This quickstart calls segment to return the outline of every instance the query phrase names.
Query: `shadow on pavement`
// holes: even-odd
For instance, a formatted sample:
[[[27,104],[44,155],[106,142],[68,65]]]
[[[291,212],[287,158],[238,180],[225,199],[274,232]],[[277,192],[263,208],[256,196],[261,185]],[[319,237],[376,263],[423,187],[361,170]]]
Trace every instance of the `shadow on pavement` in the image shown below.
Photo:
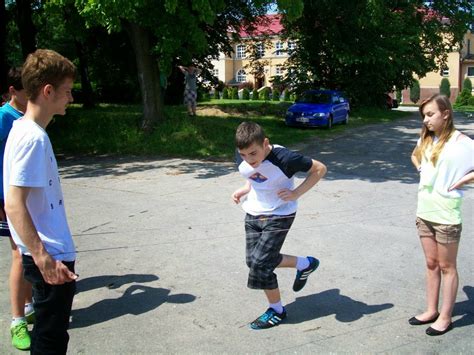
[[[129,314],[138,315],[148,312],[158,307],[164,303],[171,303],[182,304],[192,302],[196,299],[196,296],[189,294],[181,294],[169,295],[171,290],[162,288],[157,288],[140,285],[132,285],[126,289],[122,296],[118,298],[104,299],[88,307],[80,309],[73,309],[71,313],[72,317],[70,328],[82,328],[101,323]]]
[[[159,279],[159,277],[155,275],[149,274],[126,274],[124,275],[103,275],[91,277],[83,279],[79,279],[76,283],[76,294],[78,293],[87,291],[104,287],[111,289],[115,289],[120,287],[126,284],[133,283],[142,283],[155,281]]]
[[[468,300],[456,303],[454,307],[453,316],[462,316],[461,318],[453,322],[453,327],[462,327],[472,325],[474,324],[474,287],[470,286],[464,286],[463,291],[467,294]]]
[[[319,293],[296,298],[295,301],[285,306],[288,312],[289,316],[286,323],[294,324],[328,316],[334,314],[336,319],[341,322],[352,322],[361,318],[365,315],[376,313],[393,307],[394,305],[390,303],[386,303],[377,305],[369,305],[363,302],[355,300],[347,296],[341,294],[339,289],[331,289]]]

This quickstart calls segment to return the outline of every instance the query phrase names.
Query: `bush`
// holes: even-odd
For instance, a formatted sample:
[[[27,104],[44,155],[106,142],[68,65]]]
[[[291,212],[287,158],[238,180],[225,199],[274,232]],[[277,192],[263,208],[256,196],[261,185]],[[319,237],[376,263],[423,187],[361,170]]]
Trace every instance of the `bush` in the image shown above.
[[[472,97],[471,92],[465,89],[463,89],[459,95],[457,97],[455,102],[455,106],[465,106],[469,105],[469,102]]]
[[[266,87],[262,89],[259,94],[259,99],[262,100],[269,101],[270,99],[270,89]]]
[[[465,90],[469,92],[470,93],[472,93],[472,83],[470,79],[469,78],[465,78],[463,82],[462,90],[464,91]]]
[[[291,96],[289,90],[285,90],[284,93],[284,95],[283,100],[285,101],[289,101],[291,100]]]
[[[240,99],[239,98],[238,93],[238,88],[236,87],[232,87],[231,92],[231,99],[236,100]]]
[[[274,88],[272,92],[272,101],[280,101],[280,97],[281,93],[279,90]]]
[[[294,93],[290,95],[290,101],[294,102],[295,100],[296,102],[297,95],[296,97],[296,93],[295,95]]]
[[[250,98],[250,94],[249,89],[245,88],[243,88],[242,93],[242,100],[249,100]]]
[[[411,87],[410,88],[410,100],[415,104],[419,101],[420,97],[420,88],[419,81],[415,79]]]
[[[217,90],[215,90],[214,93],[213,98],[216,99],[220,99],[220,95],[221,96],[219,91]]]
[[[449,98],[451,94],[450,87],[450,83],[448,79],[447,78],[443,78],[441,81],[439,89],[441,95],[444,95]]]
[[[259,94],[257,89],[253,89],[252,94],[252,100],[258,100],[259,98]]]
[[[474,106],[474,96],[471,95],[469,99],[468,100],[468,105],[470,106]]]
[[[225,100],[223,99],[227,99],[229,98],[229,94],[228,89],[227,87],[224,87],[222,93],[222,99]]]

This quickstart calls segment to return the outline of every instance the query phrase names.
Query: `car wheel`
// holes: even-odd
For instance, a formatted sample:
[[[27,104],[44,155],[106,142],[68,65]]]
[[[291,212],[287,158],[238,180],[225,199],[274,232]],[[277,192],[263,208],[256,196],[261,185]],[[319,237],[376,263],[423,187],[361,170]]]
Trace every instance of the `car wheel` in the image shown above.
[[[326,124],[326,129],[331,129],[333,124],[333,118],[331,115],[328,119],[327,126]]]
[[[342,122],[342,124],[347,125],[349,121],[349,112],[347,112],[345,118]]]

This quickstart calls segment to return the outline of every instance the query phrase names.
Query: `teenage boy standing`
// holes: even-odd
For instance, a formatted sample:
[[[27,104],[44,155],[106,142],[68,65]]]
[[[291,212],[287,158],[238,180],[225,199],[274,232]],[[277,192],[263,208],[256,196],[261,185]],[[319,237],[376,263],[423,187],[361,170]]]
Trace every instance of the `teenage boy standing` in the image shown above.
[[[56,160],[50,141],[45,129],[55,115],[64,115],[67,105],[73,101],[71,92],[76,72],[75,67],[68,59],[51,50],[39,49],[27,57],[22,70],[22,82],[28,98],[27,108],[23,118],[14,122],[7,141],[4,158],[4,176],[5,208],[12,236],[21,251],[25,278],[32,283],[36,320],[33,330],[31,348],[31,354],[66,354],[69,337],[67,332],[77,276],[74,272],[75,248],[67,222]]]

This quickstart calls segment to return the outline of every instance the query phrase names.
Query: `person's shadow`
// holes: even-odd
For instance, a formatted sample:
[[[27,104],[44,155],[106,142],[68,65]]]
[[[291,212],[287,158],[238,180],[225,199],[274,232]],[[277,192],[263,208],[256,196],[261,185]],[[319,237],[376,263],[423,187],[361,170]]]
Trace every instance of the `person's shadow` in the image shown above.
[[[178,294],[170,295],[170,289],[158,288],[136,284],[128,287],[121,297],[105,299],[99,301],[86,308],[74,309],[71,312],[72,320],[70,324],[70,328],[82,328],[108,321],[115,318],[128,314],[138,315],[152,310],[158,307],[165,302],[181,304],[192,302],[196,299],[196,296],[189,294]],[[129,274],[120,276],[114,275],[106,275],[93,277],[81,280],[77,282],[77,291],[81,292],[102,287],[113,289],[117,288],[127,283],[138,282],[151,282],[159,279],[156,275],[147,275]]]
[[[453,312],[453,316],[457,316],[462,315],[461,318],[453,322],[453,327],[462,327],[474,324],[474,287],[470,286],[464,286],[463,289],[469,299],[455,304]]]
[[[357,301],[347,296],[341,294],[339,289],[331,289],[315,294],[299,297],[293,302],[287,305],[286,308],[291,316],[287,318],[287,323],[293,324],[300,323],[334,314],[336,319],[341,322],[353,322],[363,317],[364,315],[376,313],[393,307],[393,303],[387,303],[375,305],[369,305],[360,301]]]
[[[134,283],[142,283],[156,281],[160,278],[156,275],[150,274],[125,274],[123,275],[103,275],[90,277],[83,279],[79,278],[76,284],[76,294],[104,287],[111,289],[115,289],[120,287],[125,284]]]

